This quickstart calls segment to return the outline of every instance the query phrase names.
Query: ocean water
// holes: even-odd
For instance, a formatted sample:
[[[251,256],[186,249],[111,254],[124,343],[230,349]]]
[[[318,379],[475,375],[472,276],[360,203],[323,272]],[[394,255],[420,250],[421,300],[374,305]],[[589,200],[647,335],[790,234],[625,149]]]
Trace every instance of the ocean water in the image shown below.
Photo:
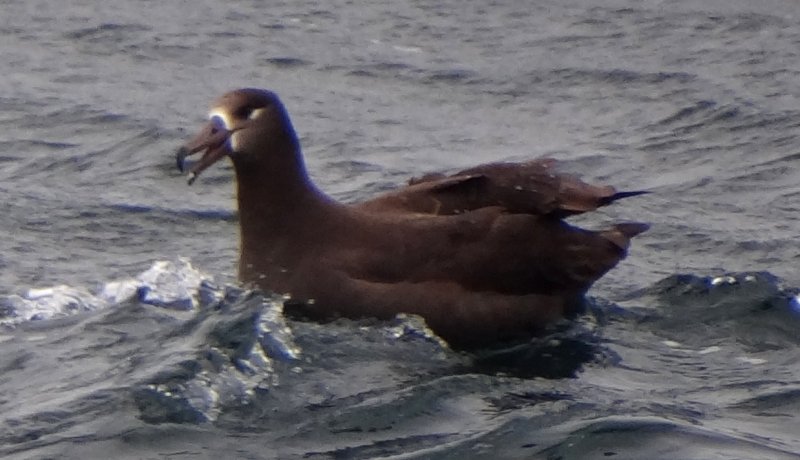
[[[734,1],[582,0],[357,2],[61,1],[0,2],[0,291],[0,455],[9,459],[72,458],[249,458],[258,459],[475,458],[498,459],[800,459],[800,248],[796,241],[800,174],[796,165],[800,152],[800,4],[792,0]],[[591,228],[620,220],[649,221],[653,228],[635,240],[628,258],[594,286],[586,315],[523,347],[468,356],[447,349],[417,318],[320,324],[289,321],[280,312],[280,298],[243,289],[236,284],[237,228],[232,169],[221,161],[190,187],[175,169],[174,151],[204,120],[210,101],[227,90],[245,86],[266,87],[281,94],[301,138],[311,175],[321,188],[342,201],[358,201],[428,172],[454,170],[483,162],[551,156],[588,181],[653,191],[575,221]]]

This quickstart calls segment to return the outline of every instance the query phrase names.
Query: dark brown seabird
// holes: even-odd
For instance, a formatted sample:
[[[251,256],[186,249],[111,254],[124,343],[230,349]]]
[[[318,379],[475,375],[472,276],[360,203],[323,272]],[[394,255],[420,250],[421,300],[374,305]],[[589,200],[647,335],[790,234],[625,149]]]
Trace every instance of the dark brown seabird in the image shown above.
[[[189,171],[190,184],[205,169],[226,155],[232,160],[237,178],[240,222],[240,279],[266,290],[292,296],[291,307],[309,319],[374,317],[387,320],[399,313],[419,314],[438,335],[456,348],[473,348],[532,336],[560,318],[575,313],[590,286],[625,257],[631,238],[649,228],[645,223],[621,223],[599,232],[577,228],[562,220],[566,216],[591,211],[625,197],[645,192],[616,192],[612,186],[591,186],[572,176],[556,174],[554,160],[542,159],[521,163],[486,164],[451,175],[432,174],[410,181],[409,185],[360,204],[344,205],[324,194],[309,180],[296,134],[284,106],[275,93],[259,89],[240,89],[225,94],[213,104],[209,123],[177,153],[180,169],[188,155],[205,152]]]

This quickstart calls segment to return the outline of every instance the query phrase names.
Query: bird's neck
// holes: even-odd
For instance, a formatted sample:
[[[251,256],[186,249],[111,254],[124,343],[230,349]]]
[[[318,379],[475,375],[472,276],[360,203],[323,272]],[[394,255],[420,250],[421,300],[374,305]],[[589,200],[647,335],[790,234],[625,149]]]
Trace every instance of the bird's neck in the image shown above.
[[[281,149],[272,149],[269,162],[259,162],[247,163],[234,161],[238,187],[237,194],[240,230],[240,278],[246,281],[253,281],[260,276],[276,276],[273,270],[292,263],[299,244],[308,242],[309,234],[317,234],[321,226],[338,219],[332,217],[344,207],[319,190],[309,179],[300,153],[298,143],[286,143]]]
[[[241,163],[234,162],[237,181],[237,196],[240,213],[249,218],[264,219],[268,216],[290,214],[300,209],[302,205],[314,206],[331,200],[311,182],[306,171],[305,166],[299,153],[276,153],[276,158],[268,162]]]

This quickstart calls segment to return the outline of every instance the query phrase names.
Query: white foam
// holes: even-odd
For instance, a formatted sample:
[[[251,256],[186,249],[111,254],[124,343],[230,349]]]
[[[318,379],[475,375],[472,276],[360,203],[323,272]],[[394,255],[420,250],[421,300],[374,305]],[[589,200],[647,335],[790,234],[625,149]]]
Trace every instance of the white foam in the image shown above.
[[[95,310],[104,306],[102,301],[97,298],[84,288],[78,288],[65,285],[59,285],[50,287],[29,289],[21,295],[11,295],[0,298],[0,305],[5,314],[0,319],[0,324],[9,325],[34,320],[43,320],[82,312]]]
[[[44,320],[105,308],[135,299],[143,303],[165,308],[184,310],[196,308],[200,303],[198,286],[210,277],[194,268],[186,258],[180,258],[174,261],[155,261],[151,267],[134,278],[108,281],[93,292],[83,287],[74,287],[66,285],[29,289],[21,295],[0,296],[0,325],[11,326],[27,321]]]
[[[790,299],[789,304],[790,309],[796,313],[800,313],[800,294],[796,294]]]
[[[156,261],[150,269],[137,276],[138,285],[137,292],[140,302],[157,306],[185,310],[196,308],[199,304],[198,289],[201,283],[209,277],[193,267],[187,259],[181,258],[176,261]]]
[[[722,276],[714,278],[710,281],[711,285],[716,286],[722,284],[726,284],[730,285],[735,284],[737,283],[737,279],[735,277],[728,275],[724,276]]]
[[[703,349],[697,351],[697,353],[702,355],[714,353],[721,351],[721,348],[718,346],[710,346]]]
[[[768,362],[766,359],[756,358],[752,358],[744,356],[743,356],[735,358],[739,361],[746,364],[757,365],[765,364]]]

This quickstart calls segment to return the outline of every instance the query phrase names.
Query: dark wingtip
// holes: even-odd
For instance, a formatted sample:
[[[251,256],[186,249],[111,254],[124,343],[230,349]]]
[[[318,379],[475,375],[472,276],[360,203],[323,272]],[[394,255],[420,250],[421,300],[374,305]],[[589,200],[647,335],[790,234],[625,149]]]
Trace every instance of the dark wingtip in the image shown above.
[[[638,191],[631,191],[617,192],[607,197],[602,198],[600,204],[602,206],[608,205],[618,200],[625,198],[636,196],[643,195],[651,193],[650,191],[644,190]]]
[[[632,238],[650,229],[650,225],[645,223],[635,222],[626,222],[624,223],[619,223],[614,226],[615,229],[619,231],[628,238]]]

